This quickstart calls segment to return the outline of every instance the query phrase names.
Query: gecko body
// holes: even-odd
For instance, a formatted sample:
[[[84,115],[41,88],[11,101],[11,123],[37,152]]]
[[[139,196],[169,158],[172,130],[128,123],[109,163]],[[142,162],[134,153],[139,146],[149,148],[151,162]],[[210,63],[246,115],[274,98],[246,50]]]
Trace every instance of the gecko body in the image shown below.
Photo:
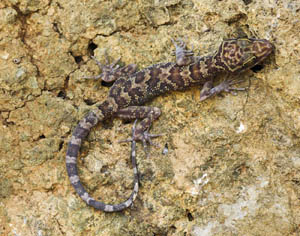
[[[261,39],[254,39],[242,38],[235,39],[224,40],[217,51],[211,55],[206,57],[198,57],[194,56],[192,51],[187,50],[183,42],[175,43],[176,62],[172,62],[156,64],[136,72],[136,65],[130,65],[120,69],[114,62],[110,65],[101,65],[97,60],[96,63],[102,68],[102,74],[91,78],[100,79],[108,82],[115,81],[113,85],[110,89],[106,100],[96,105],[96,108],[92,110],[79,122],[74,131],[68,145],[66,157],[66,167],[70,181],[79,196],[89,205],[97,209],[107,212],[111,212],[120,211],[130,206],[136,197],[138,190],[138,174],[135,157],[135,141],[142,141],[145,146],[147,142],[152,143],[151,138],[157,137],[158,135],[147,133],[153,121],[159,117],[161,113],[160,109],[155,107],[143,106],[146,102],[150,101],[154,98],[169,91],[183,90],[193,86],[198,86],[203,85],[200,95],[201,101],[223,91],[227,92],[237,90],[231,86],[237,82],[230,80],[225,81],[213,88],[213,80],[219,73],[236,74],[250,68],[262,61],[273,51],[274,47],[269,41]],[[107,204],[97,201],[90,196],[84,188],[79,178],[77,168],[77,159],[82,142],[92,129],[97,123],[106,119],[111,119],[116,117],[123,119],[141,120],[134,129],[132,137],[129,141],[132,141],[132,151],[131,155],[134,173],[134,188],[129,198],[125,201],[118,204]]]

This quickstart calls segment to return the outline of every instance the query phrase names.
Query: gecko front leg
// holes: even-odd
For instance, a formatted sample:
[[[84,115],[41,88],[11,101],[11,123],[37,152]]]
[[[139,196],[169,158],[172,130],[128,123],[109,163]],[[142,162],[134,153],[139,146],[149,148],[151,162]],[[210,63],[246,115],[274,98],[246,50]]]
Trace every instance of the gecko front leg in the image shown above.
[[[243,81],[239,80],[235,80],[231,79],[233,80],[225,80],[218,85],[214,87],[213,86],[213,82],[212,80],[205,83],[200,93],[200,101],[202,101],[206,99],[222,92],[230,92],[235,95],[236,93],[233,91],[243,91],[247,89],[245,88],[236,88],[231,86],[239,83]]]

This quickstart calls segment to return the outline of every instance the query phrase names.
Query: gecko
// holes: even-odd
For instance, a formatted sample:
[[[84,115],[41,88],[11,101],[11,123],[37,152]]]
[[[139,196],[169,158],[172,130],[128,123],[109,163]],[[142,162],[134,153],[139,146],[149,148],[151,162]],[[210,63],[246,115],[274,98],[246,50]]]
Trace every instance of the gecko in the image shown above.
[[[102,102],[98,103],[78,123],[73,132],[67,147],[66,156],[66,167],[70,182],[77,193],[86,204],[99,210],[106,212],[114,212],[121,211],[131,206],[137,195],[139,186],[138,183],[138,171],[136,163],[136,142],[141,141],[144,146],[148,144],[153,145],[152,139],[160,135],[149,133],[149,129],[153,121],[157,119],[161,114],[160,109],[156,107],[144,106],[145,103],[160,95],[170,91],[179,91],[184,90],[193,86],[203,86],[200,95],[200,102],[223,91],[228,92],[233,92],[244,88],[234,88],[237,81],[230,79],[226,80],[213,87],[214,78],[220,74],[236,75],[242,71],[249,69],[264,60],[274,49],[273,43],[264,39],[242,38],[224,40],[216,51],[210,55],[202,57],[194,55],[193,50],[188,50],[183,40],[172,40],[175,47],[176,62],[159,63],[137,71],[137,67],[134,63],[123,67],[118,66],[119,59],[109,65],[108,60],[104,66],[92,56],[101,70],[101,74],[91,77],[85,77],[92,79],[101,79],[107,82],[114,82],[112,86],[109,90],[107,98]],[[91,129],[103,120],[117,118],[133,120],[139,119],[140,121],[136,126],[136,120],[132,130],[132,137],[125,141],[132,141],[131,152],[131,158],[134,174],[134,182],[132,192],[128,199],[118,204],[108,204],[96,200],[90,196],[80,181],[77,168],[77,160],[80,148],[83,141],[89,133]]]

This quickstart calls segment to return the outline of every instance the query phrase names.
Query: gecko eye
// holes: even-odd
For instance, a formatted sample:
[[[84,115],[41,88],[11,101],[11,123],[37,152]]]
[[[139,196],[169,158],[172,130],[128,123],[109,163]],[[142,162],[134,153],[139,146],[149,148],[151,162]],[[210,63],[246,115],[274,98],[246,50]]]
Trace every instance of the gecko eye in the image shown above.
[[[239,46],[245,48],[249,47],[251,45],[251,41],[249,39],[245,38],[243,39],[239,39],[238,42]]]

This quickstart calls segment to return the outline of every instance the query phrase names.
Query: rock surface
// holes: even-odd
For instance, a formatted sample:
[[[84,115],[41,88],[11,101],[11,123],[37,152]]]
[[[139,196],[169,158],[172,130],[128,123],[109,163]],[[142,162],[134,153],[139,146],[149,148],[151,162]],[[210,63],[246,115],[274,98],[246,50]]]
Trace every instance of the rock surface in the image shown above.
[[[300,2],[296,0],[263,1],[245,0],[218,1],[214,0],[141,0],[137,1],[123,0],[102,1],[92,0],[37,0],[1,0],[0,5],[0,226],[0,235],[142,235],[299,235],[300,215],[300,45]],[[65,165],[66,146],[74,127],[95,102],[104,100],[109,88],[99,81],[83,80],[82,76],[99,74],[99,69],[89,57],[92,53],[103,62],[106,52],[111,60],[121,57],[121,64],[136,63],[141,68],[163,61],[174,61],[172,38],[187,38],[188,46],[201,55],[212,53],[223,39],[244,36],[264,38],[274,43],[276,51],[267,61],[240,76],[248,90],[234,95],[224,94],[199,103],[199,88],[167,94],[156,99],[149,105],[162,108],[162,116],[153,125],[152,132],[166,134],[157,139],[161,148],[152,148],[148,159],[138,144],[138,163],[141,176],[141,185],[137,200],[132,208],[120,213],[106,214],[88,207],[75,193],[68,180]],[[133,177],[129,159],[129,144],[118,144],[118,140],[126,139],[130,133],[132,124],[116,120],[99,125],[91,133],[82,148],[79,165],[81,180],[96,199],[116,204],[130,195]],[[169,150],[166,155],[162,155],[162,148],[167,143]]]

